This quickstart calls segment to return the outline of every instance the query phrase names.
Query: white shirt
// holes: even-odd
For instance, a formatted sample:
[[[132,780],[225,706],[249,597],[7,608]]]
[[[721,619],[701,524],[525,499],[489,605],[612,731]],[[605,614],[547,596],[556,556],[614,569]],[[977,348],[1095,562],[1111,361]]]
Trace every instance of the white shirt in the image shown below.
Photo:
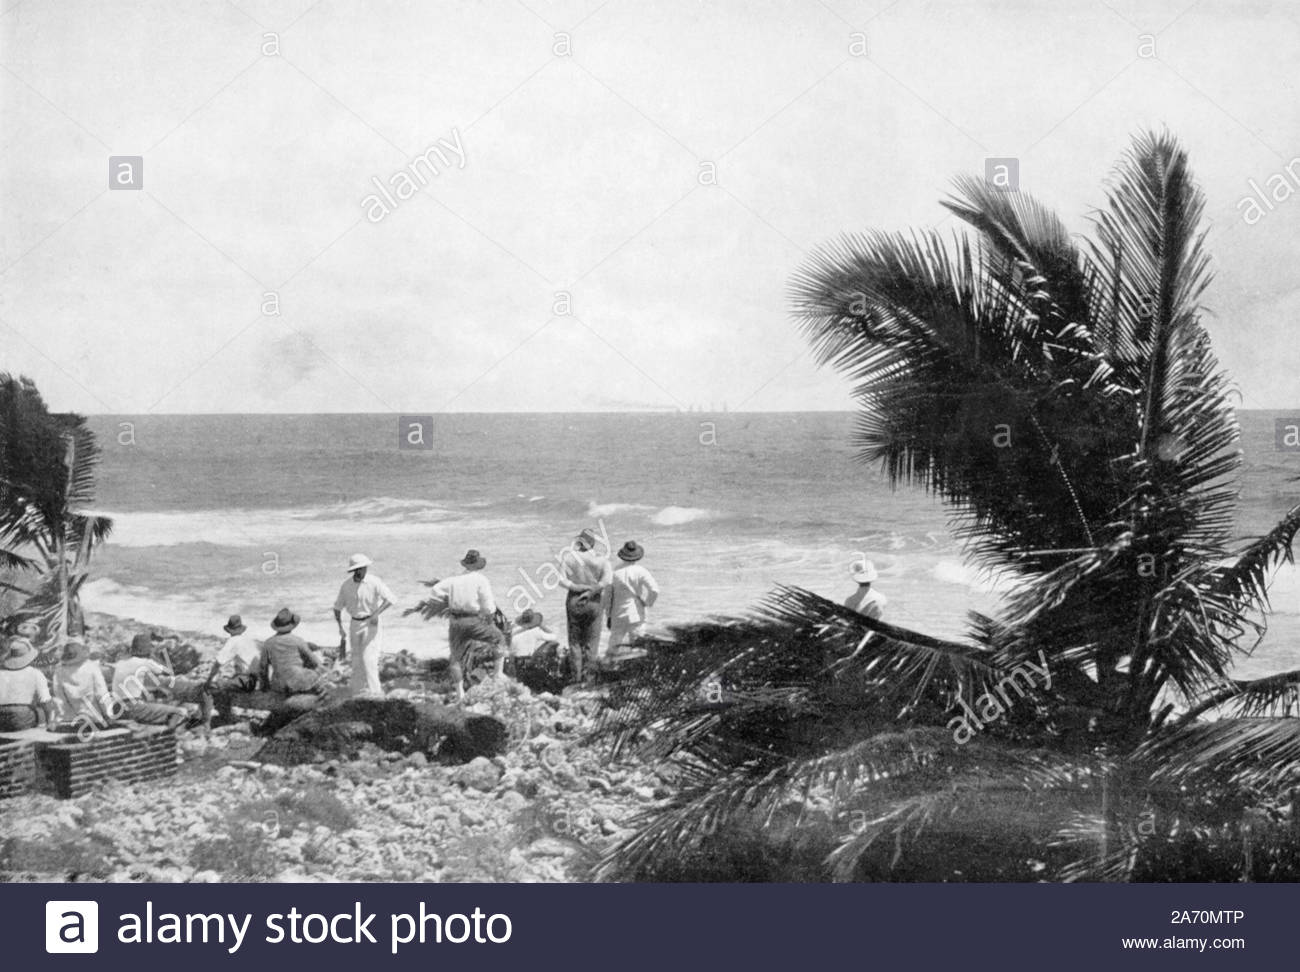
[[[482,571],[470,571],[441,580],[431,589],[435,595],[446,598],[449,612],[461,614],[477,613],[491,616],[498,609],[488,580]]]
[[[556,635],[540,626],[535,626],[512,635],[510,650],[513,656],[531,656],[544,644],[548,642],[558,642]]]
[[[609,559],[593,550],[579,551],[573,548],[568,548],[560,556],[561,575],[559,582],[566,590],[572,590],[574,583],[602,589],[612,581],[612,569]]]
[[[220,664],[222,672],[236,675],[255,670],[261,655],[261,647],[258,641],[246,631],[241,634],[231,636],[216,653],[215,660]]]
[[[873,619],[880,619],[887,604],[887,598],[874,589],[869,589],[865,594],[860,591],[855,592],[846,599],[844,606]]]
[[[0,705],[31,705],[35,703],[43,704],[52,701],[47,678],[41,671],[31,666],[17,670],[0,669]]]
[[[396,599],[385,583],[376,575],[368,572],[359,584],[350,576],[342,584],[334,605],[334,610],[345,611],[354,618],[365,618],[373,614],[385,601],[395,605]]]
[[[646,619],[646,610],[654,604],[660,591],[653,577],[645,567],[635,563],[622,565],[613,571],[613,578],[610,590],[611,594],[610,617],[623,620],[631,624],[643,623]]]
[[[75,666],[62,664],[54,671],[54,693],[61,707],[65,709],[70,719],[84,714],[93,721],[102,721],[103,717],[98,707],[109,693],[98,662],[88,659]]]
[[[168,673],[165,667],[157,661],[148,658],[128,657],[117,662],[114,666],[112,693],[115,698],[122,701],[132,701],[144,698],[149,690],[159,689],[165,686]]]

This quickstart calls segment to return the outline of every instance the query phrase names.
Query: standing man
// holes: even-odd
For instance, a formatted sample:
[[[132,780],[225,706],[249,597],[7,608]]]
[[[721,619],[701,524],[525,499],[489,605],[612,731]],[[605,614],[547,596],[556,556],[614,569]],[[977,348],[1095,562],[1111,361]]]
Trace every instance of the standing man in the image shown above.
[[[493,622],[497,607],[489,581],[481,572],[488,562],[478,550],[470,549],[460,563],[465,572],[437,582],[432,589],[432,597],[446,599],[449,618],[450,674],[455,687],[458,702],[464,699],[465,660],[476,643],[489,646],[495,653],[495,673],[499,678],[504,672],[504,636]]]
[[[845,600],[844,606],[872,619],[880,619],[887,601],[884,595],[872,589],[871,584],[879,577],[872,561],[864,560],[852,563],[850,573],[852,578],[858,585],[858,589]]]
[[[613,578],[605,603],[610,631],[609,652],[612,656],[628,649],[636,639],[644,633],[647,611],[657,600],[659,588],[651,573],[639,563],[645,553],[644,548],[635,541],[628,541],[619,549],[618,556],[621,563],[613,572]]]
[[[341,614],[345,609],[351,618],[350,632],[352,669],[349,689],[352,696],[384,697],[378,670],[380,624],[378,616],[395,603],[395,598],[384,582],[377,576],[368,574],[368,568],[374,562],[363,554],[354,554],[346,568],[351,577],[343,582],[333,608],[340,636],[345,637]]]
[[[595,551],[597,539],[592,529],[584,529],[574,540],[570,548],[560,556],[561,575],[558,583],[568,591],[566,599],[566,615],[571,673],[574,681],[582,681],[589,661],[599,657],[602,598],[614,576],[608,557]]]

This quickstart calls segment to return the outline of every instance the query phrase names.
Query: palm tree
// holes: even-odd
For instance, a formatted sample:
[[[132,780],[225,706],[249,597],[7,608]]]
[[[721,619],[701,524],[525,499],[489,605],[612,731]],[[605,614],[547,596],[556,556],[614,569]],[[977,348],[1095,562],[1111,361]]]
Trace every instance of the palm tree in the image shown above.
[[[968,228],[948,239],[936,231],[850,235],[818,251],[793,279],[796,316],[821,359],[855,381],[861,460],[881,464],[893,485],[917,484],[945,500],[969,560],[1014,581],[996,617],[971,616],[965,641],[939,640],[862,616],[804,590],[780,588],[752,615],[676,627],[608,701],[602,730],[618,755],[634,752],[666,761],[681,783],[679,793],[601,862],[601,878],[701,875],[681,865],[749,840],[751,854],[823,855],[818,875],[846,879],[1028,877],[1034,873],[993,863],[1011,856],[1059,879],[1261,878],[1300,874],[1292,790],[1300,785],[1300,720],[1281,718],[1295,711],[1300,670],[1248,682],[1231,678],[1232,661],[1264,636],[1271,568],[1291,559],[1300,506],[1263,537],[1237,546],[1232,534],[1240,451],[1229,386],[1210,350],[1198,303],[1210,277],[1201,224],[1203,197],[1192,180],[1185,152],[1168,133],[1138,136],[1114,173],[1089,241],[1075,239],[1056,216],[1027,195],[963,177],[944,206]],[[955,716],[979,705],[996,717],[969,738]],[[1008,681],[1042,661],[1051,681]]]
[[[109,534],[113,525],[108,518],[82,512],[92,502],[95,470],[101,454],[83,416],[72,414],[52,414],[31,380],[0,373],[0,567],[7,569],[7,579],[0,582],[0,589],[21,599],[23,611],[37,615],[49,637],[59,642],[82,628],[79,593],[88,573],[92,552]],[[35,584],[22,583],[26,573],[36,573]]]

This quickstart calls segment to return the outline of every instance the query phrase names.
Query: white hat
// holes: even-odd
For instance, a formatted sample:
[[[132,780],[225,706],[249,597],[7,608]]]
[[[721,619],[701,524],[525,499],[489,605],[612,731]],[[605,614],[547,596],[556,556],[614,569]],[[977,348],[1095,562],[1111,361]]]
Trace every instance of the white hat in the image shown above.
[[[855,562],[851,565],[850,572],[852,579],[860,584],[870,583],[877,579],[878,574],[873,562],[866,560]]]
[[[370,566],[374,563],[370,558],[363,554],[358,553],[352,556],[346,569],[345,573],[351,573],[361,568]]]

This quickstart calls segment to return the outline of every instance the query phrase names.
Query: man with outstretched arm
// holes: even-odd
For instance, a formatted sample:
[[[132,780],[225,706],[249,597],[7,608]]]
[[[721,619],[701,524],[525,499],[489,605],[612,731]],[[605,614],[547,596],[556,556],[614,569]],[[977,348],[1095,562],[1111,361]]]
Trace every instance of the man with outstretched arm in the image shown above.
[[[490,583],[482,571],[488,561],[478,550],[470,549],[460,563],[464,572],[437,582],[432,589],[433,597],[446,599],[449,619],[450,675],[455,686],[457,702],[464,700],[464,679],[467,656],[475,645],[484,645],[494,652],[495,674],[499,677],[503,674],[505,650],[504,636],[493,620],[498,611]]]

